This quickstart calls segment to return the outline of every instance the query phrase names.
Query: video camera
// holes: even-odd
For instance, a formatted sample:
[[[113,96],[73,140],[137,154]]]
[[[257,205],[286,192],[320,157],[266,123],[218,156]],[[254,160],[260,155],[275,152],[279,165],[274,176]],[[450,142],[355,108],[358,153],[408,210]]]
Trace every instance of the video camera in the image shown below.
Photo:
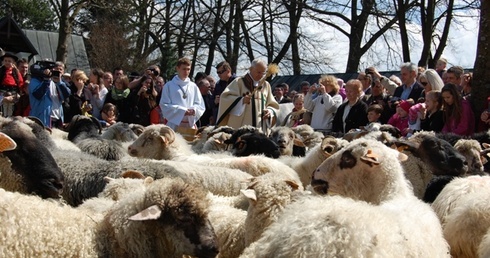
[[[36,77],[41,79],[48,78],[53,77],[51,76],[56,76],[56,72],[58,77],[61,73],[59,71],[53,71],[53,68],[57,67],[56,63],[52,61],[38,61],[36,62],[30,66],[30,71],[31,77]],[[47,75],[43,72],[47,69],[51,72]]]

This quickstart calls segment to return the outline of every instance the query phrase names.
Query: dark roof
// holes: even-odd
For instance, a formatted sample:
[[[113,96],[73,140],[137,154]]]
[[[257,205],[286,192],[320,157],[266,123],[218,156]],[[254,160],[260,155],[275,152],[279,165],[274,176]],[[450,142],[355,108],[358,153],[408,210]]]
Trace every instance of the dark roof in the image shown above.
[[[10,17],[2,17],[0,20],[0,46],[4,51],[16,53],[22,52],[29,53],[33,55],[39,54],[37,50],[23,32],[14,20]]]
[[[41,60],[48,59],[56,61],[56,50],[58,43],[58,33],[54,32],[41,31],[31,30],[24,30],[26,35],[32,43],[38,50],[39,54],[35,56],[35,60]],[[71,69],[75,68],[86,71],[90,71],[90,67],[84,43],[82,36],[74,35],[72,34],[68,39],[67,50],[68,48],[68,54],[66,64],[66,70],[68,73]]]
[[[295,90],[300,92],[300,83],[307,80],[310,84],[317,83],[320,78],[323,74],[311,74],[309,75],[291,75],[277,76],[273,78],[270,84],[273,88],[281,83],[287,83],[289,86],[289,91]],[[345,82],[351,79],[356,79],[359,73],[328,73],[328,75],[332,75],[343,80]],[[380,73],[385,76],[391,76],[392,74],[399,75],[399,71],[385,71]]]

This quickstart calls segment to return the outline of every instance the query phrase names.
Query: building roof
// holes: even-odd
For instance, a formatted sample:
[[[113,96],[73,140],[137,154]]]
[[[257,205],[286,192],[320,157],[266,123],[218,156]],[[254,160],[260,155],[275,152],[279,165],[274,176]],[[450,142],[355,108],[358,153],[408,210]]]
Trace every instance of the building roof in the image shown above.
[[[35,56],[36,61],[39,60],[49,59],[55,61],[56,61],[56,50],[58,43],[58,33],[54,32],[41,31],[31,30],[24,30],[26,35],[39,52],[39,54]],[[68,53],[66,64],[66,71],[70,71],[70,70],[75,68],[86,71],[90,71],[90,66],[84,43],[82,36],[74,35],[72,34],[68,39],[68,45],[67,43]]]
[[[24,52],[33,55],[39,54],[37,50],[23,32],[14,20],[10,17],[2,17],[0,20],[0,47],[5,51],[15,53]]]
[[[14,20],[10,17],[0,18],[0,46],[4,51],[16,53],[18,57],[28,57],[30,63],[40,60],[47,60],[45,59],[56,61],[56,50],[58,43],[58,33],[53,32],[30,30],[22,30]],[[89,71],[90,67],[83,39],[83,37],[71,34],[68,39],[68,53],[66,65],[66,70],[69,71],[74,68],[80,69],[85,71]]]

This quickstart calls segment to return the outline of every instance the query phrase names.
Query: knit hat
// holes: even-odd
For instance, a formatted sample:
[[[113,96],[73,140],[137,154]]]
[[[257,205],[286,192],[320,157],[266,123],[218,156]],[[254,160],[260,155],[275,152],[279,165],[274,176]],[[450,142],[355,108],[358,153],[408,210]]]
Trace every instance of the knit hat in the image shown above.
[[[411,106],[411,103],[405,100],[401,100],[398,105],[401,108],[408,113]]]

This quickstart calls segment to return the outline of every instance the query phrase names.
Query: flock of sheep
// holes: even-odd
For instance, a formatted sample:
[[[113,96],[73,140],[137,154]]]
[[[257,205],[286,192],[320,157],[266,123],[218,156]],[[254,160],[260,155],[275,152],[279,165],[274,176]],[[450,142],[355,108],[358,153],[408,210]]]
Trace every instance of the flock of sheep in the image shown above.
[[[35,118],[0,118],[0,257],[418,257],[490,257],[490,178],[485,167],[490,133],[483,133],[467,139],[452,135],[438,135],[428,132],[418,133],[408,139],[401,139],[391,134],[389,129],[378,127],[376,131],[351,133],[339,138],[324,136],[305,124],[296,128],[274,127],[268,137],[255,128],[245,126],[237,130],[226,127],[204,127],[193,142],[189,142],[165,125],[138,126],[119,123],[103,131],[96,120],[80,116],[74,118],[67,131],[45,129]]]

